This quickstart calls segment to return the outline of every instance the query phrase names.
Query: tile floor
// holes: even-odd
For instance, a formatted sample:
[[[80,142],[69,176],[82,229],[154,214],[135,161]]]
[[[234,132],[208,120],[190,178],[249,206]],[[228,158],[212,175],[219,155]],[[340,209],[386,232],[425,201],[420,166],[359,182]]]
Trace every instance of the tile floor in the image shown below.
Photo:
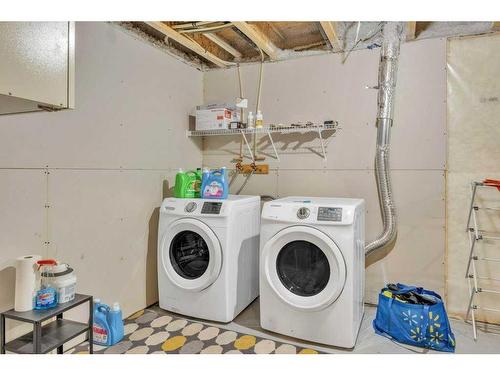
[[[273,333],[262,329],[259,324],[259,301],[257,299],[232,322],[225,324],[215,323],[211,322],[212,325],[242,333],[256,335],[260,337],[283,342],[295,345],[303,345],[323,352],[347,354],[352,353],[359,353],[372,354],[379,353],[390,354],[433,353],[439,353],[439,352],[403,345],[390,340],[374,333],[372,326],[372,322],[376,313],[376,306],[367,305],[365,309],[365,314],[355,348],[351,350],[337,348],[321,345],[313,345],[308,342]],[[478,329],[478,341],[473,340],[471,325],[459,320],[452,319],[450,320],[457,344],[456,353],[489,353],[500,354],[500,326],[492,325]]]

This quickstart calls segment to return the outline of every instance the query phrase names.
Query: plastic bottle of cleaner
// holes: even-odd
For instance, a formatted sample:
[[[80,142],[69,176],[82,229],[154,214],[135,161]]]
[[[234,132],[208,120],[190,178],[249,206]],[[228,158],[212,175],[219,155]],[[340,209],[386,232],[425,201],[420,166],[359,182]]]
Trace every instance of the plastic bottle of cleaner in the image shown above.
[[[56,260],[50,259],[46,259],[37,261],[38,269],[40,276],[40,288],[36,292],[34,298],[34,304],[33,308],[36,310],[43,310],[48,309],[54,307],[58,304],[58,295],[56,290],[53,285],[53,281],[54,275],[53,269],[57,264]]]
[[[247,120],[247,128],[249,129],[253,129],[254,127],[254,117],[252,112],[251,111],[248,113]]]
[[[108,346],[112,345],[111,342],[111,332],[110,327],[108,321],[108,314],[110,309],[108,305],[102,304],[100,302],[96,304],[94,309],[93,328],[93,342],[99,345]]]
[[[223,167],[219,169],[211,170],[206,169],[203,174],[202,181],[202,198],[207,199],[227,199],[229,189],[228,184],[226,168]]]
[[[111,333],[111,345],[114,345],[122,340],[124,336],[124,326],[122,316],[122,312],[119,303],[115,302],[112,308],[108,314],[108,322],[110,327]]]
[[[256,116],[255,127],[258,128],[262,128],[263,126],[263,116],[261,110],[258,110]]]
[[[190,171],[184,172],[181,168],[176,175],[175,185],[174,190],[174,197],[179,198],[200,198],[200,189],[202,177],[200,167],[195,171]]]

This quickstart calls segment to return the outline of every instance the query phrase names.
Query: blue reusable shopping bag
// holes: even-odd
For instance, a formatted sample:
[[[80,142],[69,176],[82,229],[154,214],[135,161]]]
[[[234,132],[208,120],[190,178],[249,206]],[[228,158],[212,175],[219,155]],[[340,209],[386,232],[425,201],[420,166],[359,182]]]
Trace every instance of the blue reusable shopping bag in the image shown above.
[[[384,288],[379,295],[379,299],[376,318],[372,323],[376,333],[402,343],[441,351],[450,352],[455,352],[455,338],[451,328],[442,298],[437,293],[418,287],[401,284],[397,284],[399,291],[390,291],[394,297],[411,291],[433,297],[437,303],[433,305],[429,305],[406,303],[394,298],[390,298],[382,293],[390,289]]]

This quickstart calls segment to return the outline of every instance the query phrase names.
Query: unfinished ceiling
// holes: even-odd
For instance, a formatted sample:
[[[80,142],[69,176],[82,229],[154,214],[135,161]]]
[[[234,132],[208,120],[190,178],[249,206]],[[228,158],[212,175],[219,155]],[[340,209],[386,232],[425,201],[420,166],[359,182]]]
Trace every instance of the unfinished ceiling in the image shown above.
[[[288,22],[194,21],[173,22],[165,21],[153,21],[151,22],[122,22],[120,25],[176,55],[201,69],[224,68],[241,63],[260,61],[276,61],[295,57],[329,52],[342,53],[347,57],[351,50],[380,47],[382,22],[335,22],[331,21],[309,22]],[[405,22],[406,41],[439,37],[472,35],[500,31],[500,22]]]

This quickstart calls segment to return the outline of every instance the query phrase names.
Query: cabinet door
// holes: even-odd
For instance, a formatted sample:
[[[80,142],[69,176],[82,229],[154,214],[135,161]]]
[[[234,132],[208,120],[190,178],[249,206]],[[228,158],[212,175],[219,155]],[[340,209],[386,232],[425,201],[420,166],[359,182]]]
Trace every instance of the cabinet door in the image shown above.
[[[12,102],[17,98],[56,108],[69,108],[73,106],[74,47],[74,23],[70,22],[0,22],[0,94],[10,97]]]

